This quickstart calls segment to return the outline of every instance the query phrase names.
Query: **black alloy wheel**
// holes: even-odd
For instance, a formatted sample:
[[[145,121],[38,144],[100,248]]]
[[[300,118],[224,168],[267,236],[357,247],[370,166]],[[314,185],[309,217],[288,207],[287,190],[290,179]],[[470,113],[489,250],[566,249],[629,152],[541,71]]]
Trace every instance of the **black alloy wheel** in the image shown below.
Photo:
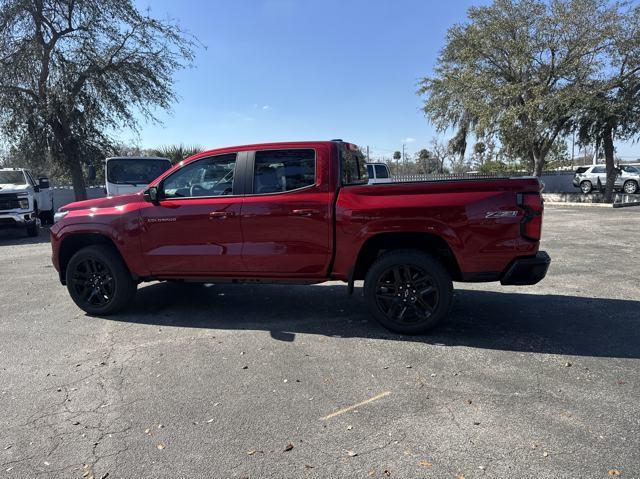
[[[73,255],[66,268],[66,282],[69,293],[76,304],[87,313],[98,315],[107,315],[117,312],[126,306],[134,296],[137,285],[116,249],[107,245],[94,245],[83,248]]]
[[[452,304],[453,292],[451,277],[449,273],[439,260],[423,252],[416,250],[398,250],[385,253],[376,260],[367,273],[365,280],[364,293],[366,302],[372,315],[384,326],[392,331],[404,334],[420,334],[432,329],[446,317]]]

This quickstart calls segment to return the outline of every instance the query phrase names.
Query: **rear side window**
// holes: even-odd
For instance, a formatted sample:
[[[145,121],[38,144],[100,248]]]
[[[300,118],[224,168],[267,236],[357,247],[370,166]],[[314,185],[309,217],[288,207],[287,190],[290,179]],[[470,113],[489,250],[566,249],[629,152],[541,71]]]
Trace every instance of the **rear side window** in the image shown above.
[[[587,171],[588,169],[588,167],[580,167],[576,169],[575,173],[577,174],[581,174]]]
[[[341,175],[342,185],[346,186],[350,185],[363,184],[367,183],[368,179],[367,169],[365,166],[365,158],[361,151],[355,145],[344,143],[339,143],[341,162]]]
[[[592,173],[605,173],[605,167],[603,166],[598,166],[593,168]]]
[[[375,168],[376,178],[384,179],[389,178],[388,171],[386,167],[382,165],[375,165]]]
[[[253,187],[253,193],[260,194],[286,192],[314,185],[316,181],[316,164],[315,151],[311,149],[292,149],[290,150],[270,150],[256,151],[255,156]]]
[[[374,178],[374,172],[373,165],[367,165],[367,173],[369,177],[370,178]]]

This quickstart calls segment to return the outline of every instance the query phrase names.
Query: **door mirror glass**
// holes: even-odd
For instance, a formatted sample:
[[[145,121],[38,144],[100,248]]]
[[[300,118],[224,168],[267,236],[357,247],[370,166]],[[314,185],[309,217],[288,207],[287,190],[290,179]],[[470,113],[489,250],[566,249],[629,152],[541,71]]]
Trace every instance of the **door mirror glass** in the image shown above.
[[[154,186],[149,188],[144,192],[144,199],[149,202],[156,203],[158,202],[158,188]]]
[[[46,177],[40,177],[38,180],[38,187],[41,189],[46,189],[50,188],[50,186],[49,179]]]

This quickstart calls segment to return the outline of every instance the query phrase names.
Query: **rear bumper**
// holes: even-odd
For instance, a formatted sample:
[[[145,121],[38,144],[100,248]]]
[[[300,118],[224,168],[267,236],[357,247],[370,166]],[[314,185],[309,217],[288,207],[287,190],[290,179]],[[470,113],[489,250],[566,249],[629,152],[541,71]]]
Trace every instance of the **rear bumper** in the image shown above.
[[[500,281],[502,285],[534,285],[543,279],[546,275],[551,259],[549,255],[544,251],[539,251],[535,256],[529,257],[519,258],[515,260],[510,264],[502,275]]]

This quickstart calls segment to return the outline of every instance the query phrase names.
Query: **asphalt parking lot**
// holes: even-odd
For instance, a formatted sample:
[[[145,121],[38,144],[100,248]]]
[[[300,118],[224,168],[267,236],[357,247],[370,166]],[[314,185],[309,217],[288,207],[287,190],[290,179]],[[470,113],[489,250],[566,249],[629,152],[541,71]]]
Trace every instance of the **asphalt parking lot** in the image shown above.
[[[542,246],[554,259],[546,280],[534,287],[458,284],[455,305],[449,322],[429,336],[403,337],[384,330],[369,318],[359,297],[347,298],[345,286],[335,283],[312,286],[193,286],[159,283],[140,286],[134,306],[117,317],[103,319],[87,316],[72,303],[51,265],[47,233],[30,240],[21,232],[0,232],[0,478],[45,478],[370,478],[639,478],[640,470],[640,208],[623,209],[547,207]]]

